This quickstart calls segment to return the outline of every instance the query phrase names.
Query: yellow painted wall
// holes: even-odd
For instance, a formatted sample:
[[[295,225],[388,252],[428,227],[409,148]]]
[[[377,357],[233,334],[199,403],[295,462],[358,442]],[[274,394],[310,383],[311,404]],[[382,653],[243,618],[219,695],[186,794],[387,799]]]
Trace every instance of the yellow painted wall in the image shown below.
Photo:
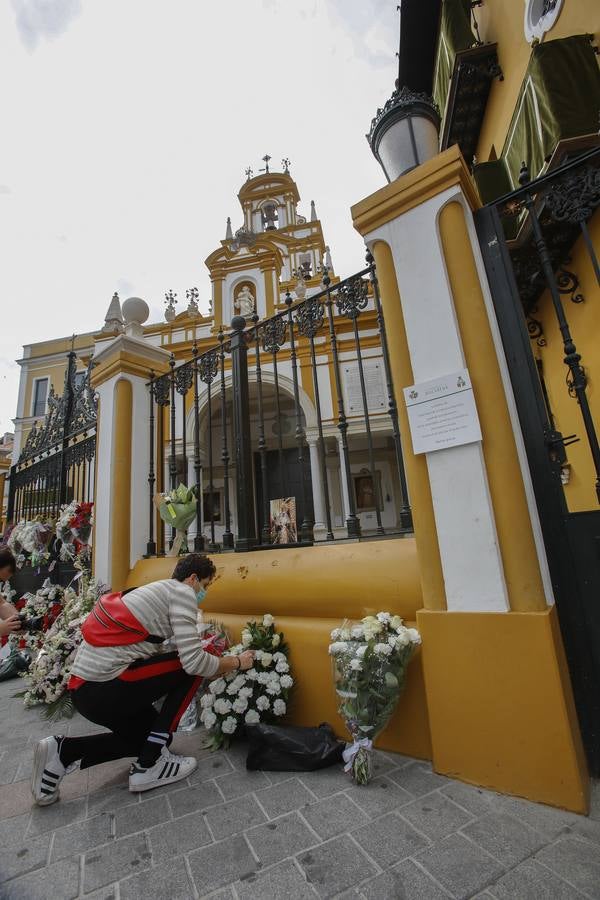
[[[425,680],[436,771],[501,792],[510,793],[584,813],[588,810],[589,780],[574,710],[574,704],[555,610],[553,606],[545,612],[517,613],[453,613],[422,610],[417,615],[418,627],[422,634]]]
[[[591,455],[585,435],[581,413],[577,401],[569,396],[565,380],[568,370],[564,363],[563,345],[550,295],[547,291],[541,299],[534,317],[542,323],[546,345],[535,349],[543,364],[544,376],[557,429],[564,435],[576,434],[581,440],[566,449],[570,467],[570,482],[564,489],[570,511],[598,509],[595,489],[595,474]],[[581,238],[577,243],[567,268],[578,275],[580,282],[580,291],[586,300],[582,303],[572,303],[568,295],[563,295],[562,302],[574,340],[588,378],[587,394],[596,429],[600,434],[600,290],[584,242]],[[596,214],[590,225],[590,234],[597,252],[600,257],[600,214]]]
[[[356,619],[383,609],[399,614],[412,623],[422,602],[415,541],[408,538],[297,549],[216,555],[212,557],[217,567],[217,581],[210,589],[203,607],[204,616],[223,623],[237,639],[245,622],[271,612],[290,645],[292,669],[297,685],[291,710],[291,719],[295,724],[312,725],[329,720],[339,736],[347,736],[342,720],[338,717],[328,652],[331,630],[347,617]],[[417,653],[410,665],[407,687],[394,717],[377,742],[377,746],[421,758],[431,758],[431,746],[421,660]],[[172,558],[141,560],[129,575],[127,586],[136,586],[157,579],[169,577],[176,561]]]
[[[482,6],[474,9],[483,42],[496,42],[498,46],[498,59],[504,75],[504,81],[493,81],[476,155],[479,163],[489,160],[491,148],[493,144],[499,157],[504,143],[530,56],[531,48],[526,40],[523,26],[525,7],[523,0],[486,0]],[[545,35],[544,40],[554,40],[577,34],[600,33],[600,4],[595,0],[565,0],[561,13],[554,27]]]

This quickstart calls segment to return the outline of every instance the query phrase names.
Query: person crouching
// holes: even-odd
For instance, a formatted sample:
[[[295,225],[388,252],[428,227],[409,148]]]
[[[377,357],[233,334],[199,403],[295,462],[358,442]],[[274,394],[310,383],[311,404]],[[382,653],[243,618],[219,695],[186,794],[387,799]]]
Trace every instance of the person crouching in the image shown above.
[[[74,659],[69,685],[75,709],[90,722],[107,728],[110,732],[78,737],[51,736],[39,741],[35,751],[31,788],[35,802],[42,807],[59,800],[59,787],[64,776],[78,766],[85,768],[124,757],[136,757],[129,771],[129,791],[140,792],[184,779],[196,769],[196,758],[175,755],[168,750],[180,719],[204,678],[211,678],[237,669],[248,670],[253,664],[253,652],[219,658],[204,651],[197,627],[198,609],[215,574],[215,566],[209,558],[200,554],[191,554],[178,561],[171,579],[159,581],[121,593],[101,597],[82,625],[83,639]],[[160,652],[160,643],[171,638],[176,648],[173,652]],[[152,704],[164,697],[159,713]]]

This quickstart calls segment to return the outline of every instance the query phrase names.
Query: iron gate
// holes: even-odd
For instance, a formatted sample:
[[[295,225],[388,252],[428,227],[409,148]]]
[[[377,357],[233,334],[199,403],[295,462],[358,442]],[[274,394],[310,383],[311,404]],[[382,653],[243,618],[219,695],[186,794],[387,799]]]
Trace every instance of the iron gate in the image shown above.
[[[600,150],[593,150],[531,183],[523,163],[519,189],[480,210],[476,215],[478,233],[509,370],[525,444],[582,734],[592,776],[600,776],[600,506],[600,449],[594,411],[590,401],[590,387],[600,374],[597,342],[595,354],[583,359],[576,346],[579,337],[570,326],[570,303],[600,303],[600,268],[590,223],[600,202]],[[562,358],[566,383],[563,387],[575,405],[564,417],[574,433],[563,435],[551,402],[543,368],[531,347],[549,347],[558,342],[560,347],[549,362],[555,371]],[[568,474],[567,447],[581,441],[578,452],[586,454],[585,472],[587,481],[581,490],[587,501],[570,510],[564,483]],[[591,274],[588,279],[589,297],[584,297],[573,261],[577,257]],[[541,322],[540,306],[544,302],[545,322]]]
[[[43,424],[33,426],[16,463],[10,470],[7,518],[9,523],[38,518],[56,518],[61,506],[72,501],[93,501],[94,492],[97,406],[97,399],[90,385],[90,366],[82,379],[76,375],[76,355],[72,350],[69,355],[62,396],[57,396],[51,386],[48,399],[48,410]]]

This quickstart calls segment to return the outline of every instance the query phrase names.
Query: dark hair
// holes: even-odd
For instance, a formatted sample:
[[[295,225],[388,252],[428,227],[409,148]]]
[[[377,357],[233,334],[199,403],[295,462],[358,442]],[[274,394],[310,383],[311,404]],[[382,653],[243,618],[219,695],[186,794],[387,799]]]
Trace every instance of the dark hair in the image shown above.
[[[216,573],[216,568],[213,562],[205,554],[192,553],[179,560],[172,574],[172,578],[181,582],[185,581],[189,576],[195,575],[201,580],[214,577]]]
[[[0,570],[6,567],[10,567],[11,571],[11,574],[14,574],[16,567],[16,563],[15,558],[12,552],[8,547],[0,548]]]

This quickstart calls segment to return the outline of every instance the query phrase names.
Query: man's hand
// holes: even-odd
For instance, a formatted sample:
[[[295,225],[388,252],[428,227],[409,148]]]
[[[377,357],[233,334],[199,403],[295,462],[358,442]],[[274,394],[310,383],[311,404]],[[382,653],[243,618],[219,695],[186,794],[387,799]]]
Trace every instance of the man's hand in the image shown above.
[[[0,619],[0,636],[5,636],[18,631],[21,630],[21,623],[18,614],[14,613],[9,617],[4,619]]]
[[[240,670],[248,670],[253,666],[254,662],[254,651],[250,650],[247,650],[239,655],[240,665]]]

